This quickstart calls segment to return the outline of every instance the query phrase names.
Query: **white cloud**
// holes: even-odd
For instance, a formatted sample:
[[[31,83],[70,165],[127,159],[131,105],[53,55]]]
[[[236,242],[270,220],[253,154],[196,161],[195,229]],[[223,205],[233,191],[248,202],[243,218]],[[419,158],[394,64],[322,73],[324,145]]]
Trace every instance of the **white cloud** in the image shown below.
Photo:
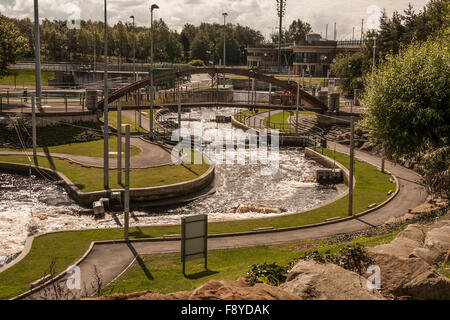
[[[214,1],[198,0],[153,0],[160,5],[160,9],[154,12],[156,19],[162,18],[172,28],[180,30],[185,23],[191,23],[197,25],[203,22],[223,23],[222,12],[228,12],[227,22],[238,23],[260,30],[266,37],[277,28],[276,0],[218,0]],[[386,8],[389,15],[395,10],[403,11],[410,1],[418,12],[429,0],[314,0],[287,0],[287,7],[284,25],[288,26],[292,20],[299,18],[310,23],[314,31],[325,35],[325,25],[329,24],[328,31],[329,38],[333,37],[333,23],[337,22],[338,39],[351,38],[353,26],[357,38],[360,32],[362,18],[368,19],[367,8],[372,5],[376,5],[382,8]],[[51,19],[67,19],[67,4],[74,4],[81,7],[81,19],[103,20],[103,1],[81,0],[39,0],[40,17]],[[136,19],[136,24],[149,26],[150,22],[150,2],[139,0],[108,0],[108,18],[111,24],[129,19],[130,15],[134,15]],[[2,0],[0,11],[6,15],[19,18],[28,17],[33,18],[33,2],[29,0]]]

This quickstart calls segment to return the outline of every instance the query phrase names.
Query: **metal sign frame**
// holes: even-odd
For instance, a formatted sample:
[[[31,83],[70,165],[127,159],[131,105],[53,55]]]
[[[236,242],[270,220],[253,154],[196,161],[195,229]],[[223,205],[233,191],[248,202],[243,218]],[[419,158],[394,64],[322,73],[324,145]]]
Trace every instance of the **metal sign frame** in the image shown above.
[[[208,236],[208,215],[196,215],[182,218],[181,231],[181,251],[182,271],[185,276],[185,266],[187,261],[195,260],[204,258],[205,263],[204,264],[205,269],[207,269],[207,254],[208,248],[207,244]]]

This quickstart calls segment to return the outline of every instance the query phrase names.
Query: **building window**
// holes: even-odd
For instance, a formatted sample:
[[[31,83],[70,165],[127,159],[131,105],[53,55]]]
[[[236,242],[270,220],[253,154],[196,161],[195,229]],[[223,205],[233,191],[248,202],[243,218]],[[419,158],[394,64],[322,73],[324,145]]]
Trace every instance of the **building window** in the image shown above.
[[[295,62],[298,63],[317,63],[317,53],[305,52],[297,52],[295,55]]]

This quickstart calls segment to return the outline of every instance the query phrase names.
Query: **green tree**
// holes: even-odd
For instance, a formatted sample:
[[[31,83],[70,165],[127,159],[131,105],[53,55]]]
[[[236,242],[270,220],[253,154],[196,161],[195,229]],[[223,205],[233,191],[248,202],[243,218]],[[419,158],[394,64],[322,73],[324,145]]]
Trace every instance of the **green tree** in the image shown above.
[[[8,69],[9,64],[14,64],[16,60],[26,53],[27,47],[27,39],[21,35],[19,30],[13,23],[8,21],[5,16],[0,14],[0,77],[2,77],[9,74],[11,72]]]
[[[306,35],[310,33],[312,29],[310,24],[299,19],[297,19],[292,22],[287,31],[285,34],[284,39],[287,43],[298,43],[298,42],[306,40]]]
[[[414,44],[392,57],[375,69],[373,75],[369,75],[366,80],[366,91],[362,103],[368,107],[368,112],[364,119],[364,125],[370,132],[373,142],[384,150],[387,157],[394,160],[405,159],[413,159],[419,155],[449,145],[450,125],[450,50],[447,43],[440,40],[430,40],[426,42]]]
[[[353,92],[354,89],[363,89],[363,80],[362,76],[363,72],[363,66],[364,56],[361,51],[354,54],[346,53],[341,53],[336,57],[336,61],[332,64],[330,69],[332,74],[337,77],[342,79],[342,89],[347,92]]]
[[[193,40],[191,50],[191,60],[196,60],[196,59],[204,61],[206,64],[210,60],[211,54],[211,45],[210,40],[208,36],[205,32],[200,31]]]

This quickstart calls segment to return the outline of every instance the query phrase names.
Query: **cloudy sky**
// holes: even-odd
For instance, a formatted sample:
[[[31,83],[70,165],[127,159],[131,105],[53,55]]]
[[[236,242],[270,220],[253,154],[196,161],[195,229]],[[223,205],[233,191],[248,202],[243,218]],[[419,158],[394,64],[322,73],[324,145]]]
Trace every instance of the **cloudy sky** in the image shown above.
[[[136,16],[136,24],[149,26],[149,9],[150,3],[158,3],[160,10],[155,10],[155,18],[162,18],[172,28],[180,30],[185,23],[191,23],[196,25],[202,22],[214,22],[223,23],[222,11],[229,14],[227,21],[249,26],[259,30],[267,37],[277,28],[276,0],[152,0],[148,1],[140,0],[108,0],[108,18],[110,22],[115,23],[120,20],[125,21],[131,15]],[[429,0],[287,0],[287,8],[284,23],[289,25],[292,20],[299,18],[310,23],[314,31],[325,35],[326,24],[329,24],[328,35],[332,37],[334,21],[337,25],[338,39],[348,39],[352,37],[353,27],[355,27],[355,33],[359,35],[361,28],[361,18],[366,20],[364,28],[368,27],[367,22],[371,23],[376,15],[374,8],[385,8],[389,15],[395,10],[402,11],[410,3],[419,11]],[[102,20],[104,0],[39,0],[40,18],[57,19],[66,19],[71,15],[75,16],[80,15],[81,19]],[[1,0],[0,12],[5,15],[19,18],[30,17],[33,21],[33,0]]]

